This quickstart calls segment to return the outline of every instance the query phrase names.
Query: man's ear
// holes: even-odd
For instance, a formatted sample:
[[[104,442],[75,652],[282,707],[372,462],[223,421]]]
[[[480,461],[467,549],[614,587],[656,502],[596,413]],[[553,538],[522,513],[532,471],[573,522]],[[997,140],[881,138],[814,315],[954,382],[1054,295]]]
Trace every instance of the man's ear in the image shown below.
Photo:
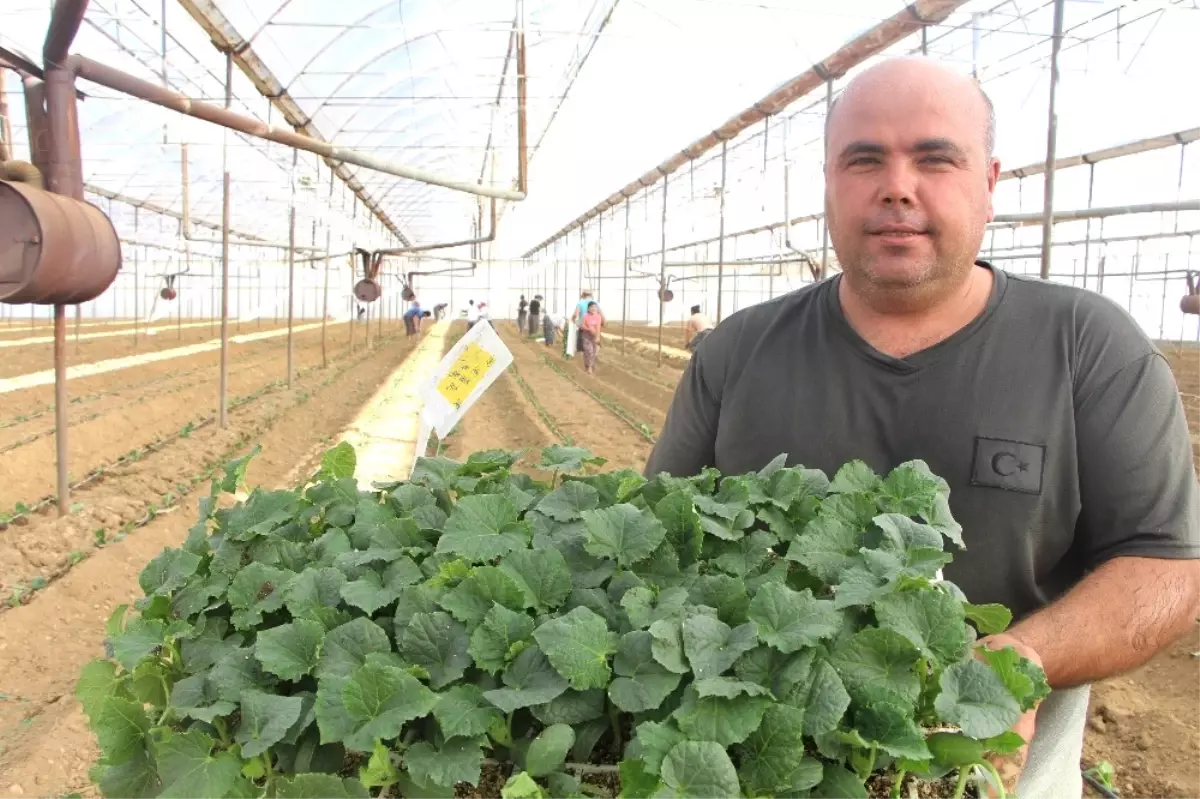
[[[994,195],[1000,172],[1000,161],[993,157],[989,162],[987,170],[988,194],[989,199],[988,214],[988,223],[992,222],[995,216],[994,201]]]

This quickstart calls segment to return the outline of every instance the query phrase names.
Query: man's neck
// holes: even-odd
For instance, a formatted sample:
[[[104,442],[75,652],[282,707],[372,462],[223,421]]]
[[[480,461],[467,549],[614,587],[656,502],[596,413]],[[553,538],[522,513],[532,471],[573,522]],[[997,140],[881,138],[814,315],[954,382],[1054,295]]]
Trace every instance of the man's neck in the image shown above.
[[[994,279],[992,270],[975,265],[957,285],[949,286],[935,299],[915,303],[898,297],[896,302],[888,302],[886,297],[875,295],[868,298],[857,292],[844,274],[839,282],[839,300],[846,320],[856,332],[876,350],[896,358],[904,358],[940,343],[970,323],[987,307]]]

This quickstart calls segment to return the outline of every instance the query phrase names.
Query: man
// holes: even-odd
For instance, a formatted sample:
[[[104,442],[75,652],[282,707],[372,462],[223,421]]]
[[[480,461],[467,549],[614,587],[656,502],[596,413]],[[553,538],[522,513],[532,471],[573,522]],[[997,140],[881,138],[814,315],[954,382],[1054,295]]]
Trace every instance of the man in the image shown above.
[[[1053,691],[1034,714],[1024,716],[1015,730],[1033,744],[1001,768],[1023,797],[1081,796],[1079,762],[1090,684],[1137,667],[1194,625],[1200,593],[1200,502],[1181,399],[1165,361],[1127,313],[1093,292],[1005,273],[977,259],[999,173],[990,103],[973,81],[924,59],[898,59],[873,66],[851,82],[826,119],[825,208],[832,242],[843,271],[839,276],[734,314],[714,330],[688,364],[646,471],[693,475],[709,464],[728,474],[757,470],[782,451],[794,462],[829,472],[858,457],[882,473],[909,459],[920,458],[950,484],[950,509],[963,527],[966,547],[945,572],[975,603],[1004,602],[1016,615],[1011,629],[982,642],[995,648],[1010,645],[1044,667]]]
[[[693,305],[690,310],[691,315],[685,324],[685,348],[694,352],[699,343],[709,334],[713,326],[707,315],[701,313],[701,305]]]
[[[527,325],[527,314],[528,304],[523,294],[519,296],[518,308],[517,325],[519,330],[525,330]]]
[[[535,335],[537,326],[542,320],[542,299],[541,295],[535,295],[529,307],[528,333],[531,337]]]
[[[423,317],[423,312],[419,302],[414,298],[409,307],[405,312],[403,316],[406,330],[406,336],[413,336],[419,333]]]
[[[479,320],[480,316],[480,312],[473,300],[469,300],[467,309],[466,310],[466,320],[468,325],[468,329],[472,328]]]

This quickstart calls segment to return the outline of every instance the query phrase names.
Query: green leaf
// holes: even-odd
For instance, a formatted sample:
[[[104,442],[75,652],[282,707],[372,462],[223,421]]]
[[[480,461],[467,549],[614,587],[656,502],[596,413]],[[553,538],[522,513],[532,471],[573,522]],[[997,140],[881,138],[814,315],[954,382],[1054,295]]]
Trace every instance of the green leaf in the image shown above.
[[[735,542],[721,542],[714,548],[715,556],[710,561],[714,567],[737,578],[744,578],[757,569],[766,561],[770,553],[770,547],[774,541],[773,536],[765,531],[757,530]]]
[[[879,497],[881,506],[891,513],[895,513],[910,517],[919,515],[928,518],[932,507],[945,482],[933,475],[925,462],[917,460],[902,464],[891,471],[883,481],[879,488]]]
[[[465,496],[459,499],[448,519],[437,547],[437,553],[457,554],[473,563],[483,563],[528,546],[530,534],[528,526],[518,522],[516,510],[508,499],[494,495]]]
[[[293,519],[300,506],[300,500],[296,493],[288,490],[266,491],[256,487],[244,503],[240,503],[228,509],[216,511],[214,515],[218,522],[219,527],[231,540],[244,542],[270,533]]]
[[[391,760],[389,747],[380,742],[376,742],[370,758],[365,766],[360,767],[359,774],[359,781],[367,788],[389,786],[399,781],[400,775],[398,770]]]
[[[538,511],[560,522],[566,522],[582,518],[582,511],[596,509],[600,504],[600,497],[596,489],[579,481],[568,481],[543,498],[535,507]]]
[[[678,744],[687,740],[687,736],[682,733],[671,720],[662,722],[648,721],[638,724],[635,734],[640,756],[650,772],[656,774],[660,773],[662,763],[668,752]]]
[[[200,556],[181,549],[168,548],[155,557],[143,570],[139,577],[139,585],[147,595],[156,594],[168,595],[182,588],[196,571],[201,561]]]
[[[361,610],[369,616],[396,599],[395,594],[384,588],[382,578],[377,572],[368,570],[358,579],[344,584],[341,588],[341,594],[346,603]]]
[[[506,571],[494,566],[481,566],[474,569],[473,573],[454,588],[440,597],[439,604],[457,619],[472,627],[480,624],[494,603],[519,611],[525,607],[525,593]]]
[[[241,702],[241,720],[235,739],[242,747],[242,756],[249,758],[258,756],[283,739],[291,728],[300,718],[303,708],[303,700],[297,696],[280,696],[258,691],[243,691]]]
[[[968,766],[983,761],[985,754],[985,747],[983,743],[960,733],[940,732],[935,732],[926,739],[927,748],[935,762],[940,765],[953,767]]]
[[[710,516],[715,516],[728,522],[733,522],[742,511],[747,509],[749,502],[749,491],[747,485],[736,478],[726,478],[722,483],[719,491],[712,498],[701,493],[695,497],[696,506],[699,511]]]
[[[979,604],[963,603],[966,618],[974,623],[979,633],[985,635],[994,635],[1004,631],[1012,621],[1012,614],[1010,610],[1001,604]]]
[[[736,770],[723,747],[711,741],[686,741],[675,746],[664,758],[661,769],[663,782],[673,791],[675,796],[699,799],[708,799],[712,797],[734,797],[742,795]]]
[[[422,784],[451,785],[461,782],[472,784],[479,782],[483,753],[478,741],[465,738],[456,738],[445,742],[439,750],[425,740],[415,743],[404,752],[404,764],[413,779]]]
[[[317,667],[325,634],[324,626],[314,621],[301,619],[281,626],[259,632],[255,646],[255,654],[264,669],[286,680],[296,681]]]
[[[637,758],[633,759],[624,759],[618,764],[619,770],[621,790],[618,795],[619,799],[649,799],[662,784],[660,778],[649,770],[644,760]]]
[[[636,630],[621,637],[614,662],[614,670],[617,676],[608,687],[608,695],[614,705],[627,712],[637,713],[657,709],[678,685],[680,681],[680,675],[665,668],[654,659],[652,652],[653,636],[649,632]]]
[[[344,441],[324,452],[321,459],[321,470],[329,479],[353,478],[356,466],[356,454],[352,445]]]
[[[342,690],[342,699],[347,715],[355,724],[355,731],[344,740],[348,749],[364,752],[372,751],[375,739],[389,739],[399,735],[405,722],[427,715],[437,703],[438,696],[401,668],[387,664],[377,655],[371,655],[365,664],[352,674]]]
[[[656,595],[651,589],[644,587],[634,587],[622,596],[620,604],[625,611],[631,625],[636,629],[645,629],[657,621],[682,615],[689,598],[687,590],[680,587],[666,589]]]
[[[542,450],[541,461],[534,468],[544,471],[567,472],[577,472],[582,470],[585,464],[590,465],[601,466],[608,462],[603,458],[595,456],[587,450],[579,447],[556,445],[552,445]]]
[[[99,701],[90,717],[91,727],[95,734],[105,761],[108,765],[119,765],[133,758],[145,748],[150,723],[140,703],[127,699],[110,696]]]
[[[155,765],[143,747],[135,756],[121,764],[106,767],[97,781],[102,795],[106,797],[124,797],[128,799],[150,799],[159,795],[162,787]]]
[[[207,673],[201,673],[179,680],[173,685],[169,699],[169,706],[182,717],[191,718],[211,723],[214,718],[226,716],[234,712],[237,706],[233,701],[220,700],[215,689],[209,682]]]
[[[228,702],[239,702],[243,691],[250,689],[261,689],[271,687],[277,680],[264,672],[258,662],[253,656],[253,649],[249,647],[240,647],[231,650],[218,661],[209,673],[209,682],[216,693],[218,699]]]
[[[704,533],[700,526],[700,516],[696,510],[693,494],[687,491],[677,490],[667,494],[654,507],[654,514],[663,524],[665,531],[665,539],[671,546],[679,557],[681,567],[687,567],[699,559],[704,541]]]
[[[1044,673],[1033,663],[1021,657],[1013,647],[1009,646],[999,650],[982,647],[977,652],[997,674],[1024,711],[1031,709],[1049,692],[1045,683]],[[1031,670],[1022,669],[1022,664],[1026,664]]]
[[[555,724],[542,731],[531,743],[525,757],[525,769],[532,777],[544,776],[558,770],[565,761],[567,753],[575,742],[575,731],[567,724]]]
[[[501,799],[543,799],[546,795],[539,786],[528,773],[521,771],[511,776],[501,788]]]
[[[214,754],[212,750],[214,742],[211,737],[197,730],[185,732],[164,731],[163,736],[155,745],[155,757],[163,786],[160,796],[187,799],[194,797],[223,797],[234,785],[240,776],[242,761],[233,752],[227,751]]]
[[[524,451],[518,450],[491,449],[471,453],[458,470],[459,474],[466,475],[485,475],[505,470],[514,465],[520,458]]]
[[[446,738],[464,737],[471,738],[486,734],[491,725],[497,721],[503,721],[503,717],[496,710],[484,697],[482,689],[474,685],[457,685],[439,695],[438,701],[432,712]]]
[[[797,592],[777,583],[768,583],[761,588],[750,603],[748,613],[749,619],[758,625],[758,634],[762,641],[786,653],[813,646],[820,641],[835,636],[842,629],[842,614],[834,608],[832,601],[815,599],[809,589]]]
[[[224,477],[218,484],[214,479],[214,496],[219,492],[231,494],[236,493],[239,487],[244,485],[244,476],[250,461],[254,457],[262,450],[261,445],[255,445],[247,454],[229,461],[223,466]]]
[[[520,588],[524,596],[524,606],[528,608],[550,609],[559,607],[572,592],[572,577],[570,569],[562,553],[556,547],[514,551],[505,557],[500,567]]]
[[[548,726],[558,724],[578,725],[601,717],[605,712],[605,691],[598,689],[590,689],[586,691],[569,690],[545,704],[531,707],[531,712],[541,723]]]
[[[805,754],[803,738],[804,711],[785,705],[773,705],[765,710],[760,727],[742,744],[740,761],[742,765],[738,775],[749,796],[780,795],[810,789],[821,782],[823,771],[821,762]]]
[[[862,492],[867,493],[875,491],[881,484],[879,476],[866,464],[860,460],[853,460],[842,466],[838,471],[828,489],[828,493],[835,494],[842,494],[856,492]]]
[[[924,733],[914,720],[910,710],[885,702],[878,702],[861,707],[854,713],[854,728],[869,744],[895,757],[917,760],[929,759],[931,755],[924,739]]]
[[[749,696],[772,696],[771,691],[767,688],[756,683],[723,677],[712,677],[695,681],[693,684],[699,697],[706,697],[713,696],[731,699],[744,695]]]
[[[294,577],[295,573],[258,563],[251,563],[236,574],[228,590],[227,596],[229,604],[235,610],[232,619],[235,629],[249,630],[263,623],[262,614],[279,610],[284,604],[284,589]]]
[[[814,791],[815,795],[827,797],[839,797],[843,799],[868,799],[868,794],[863,779],[840,765],[827,764],[824,768],[822,781]]]
[[[360,617],[344,624],[327,633],[323,645],[321,655],[315,674],[318,678],[337,677],[345,678],[365,663],[368,654],[390,652],[392,648],[387,635],[379,625],[364,617]]]
[[[740,696],[730,699],[719,696],[700,697],[694,684],[685,689],[681,705],[672,715],[680,729],[689,739],[712,741],[728,746],[742,742],[759,727],[765,709],[774,703],[771,698],[763,696]]]
[[[688,593],[693,604],[707,606],[715,609],[719,618],[727,624],[736,625],[746,622],[750,602],[745,581],[723,574],[703,576],[696,580]]]
[[[767,688],[777,699],[784,700],[798,684],[810,676],[815,654],[814,649],[790,655],[786,655],[771,647],[764,645],[760,645],[742,655],[734,665],[734,672],[740,680],[757,684]]]
[[[1021,716],[1021,707],[995,670],[979,660],[969,659],[950,665],[942,674],[939,683],[941,689],[935,701],[935,709],[942,720],[959,726],[964,734],[974,738],[986,738],[999,735],[1012,727]]]
[[[128,671],[132,671],[140,661],[165,643],[166,624],[161,620],[150,620],[135,618],[126,625],[124,631],[110,638],[113,657]]]
[[[87,716],[92,716],[107,698],[131,698],[124,686],[124,675],[118,676],[115,664],[109,661],[97,659],[86,663],[75,686],[75,694]]]
[[[569,687],[568,680],[558,673],[538,646],[532,645],[520,652],[504,672],[502,680],[506,688],[484,691],[484,697],[504,713],[510,713],[519,708],[545,704],[564,693]]]
[[[926,590],[895,593],[877,600],[874,607],[879,626],[897,631],[919,648],[925,656],[945,665],[959,660],[966,655],[968,644],[964,630],[964,618],[961,602],[942,592]]]
[[[617,635],[609,630],[603,618],[586,608],[578,607],[561,616],[547,621],[534,630],[533,636],[556,670],[570,682],[571,687],[580,690],[606,687],[612,677],[607,657],[617,651]]]
[[[859,547],[859,528],[838,519],[822,516],[810,522],[789,546],[786,558],[800,563],[825,583],[835,583]]]
[[[430,613],[439,611],[441,607],[438,600],[447,592],[445,588],[432,580],[418,585],[408,586],[400,590],[394,621],[394,627],[397,637],[402,637],[413,617],[419,613]]]
[[[739,657],[757,644],[756,626],[752,622],[733,628],[718,619],[703,615],[695,615],[685,620],[682,625],[682,636],[683,648],[696,679],[718,676],[730,668]]]
[[[623,503],[612,507],[587,511],[582,514],[587,534],[584,546],[587,552],[593,556],[614,559],[621,568],[627,568],[650,555],[663,541],[666,533],[664,525],[652,514],[627,503]]]
[[[304,773],[281,778],[275,784],[275,796],[279,799],[366,799],[369,795],[363,785],[357,780],[349,778],[342,778],[329,774]]]
[[[472,662],[468,652],[469,638],[465,627],[446,613],[417,613],[410,623],[399,645],[400,654],[410,663],[428,669],[430,686],[439,689],[461,678]]]
[[[823,658],[817,660],[809,671],[786,699],[789,703],[805,710],[804,733],[810,737],[830,732],[837,727],[851,703],[851,698],[840,676],[833,666]]]
[[[921,688],[915,667],[921,653],[909,640],[893,630],[876,628],[866,628],[839,641],[831,653],[830,662],[842,679],[849,694],[857,703],[864,704],[880,701],[888,701],[910,709],[915,706]]]
[[[482,621],[471,633],[468,651],[478,667],[494,674],[504,670],[508,656],[514,645],[531,639],[536,622],[526,614],[510,610],[495,602],[492,607],[485,615]]]

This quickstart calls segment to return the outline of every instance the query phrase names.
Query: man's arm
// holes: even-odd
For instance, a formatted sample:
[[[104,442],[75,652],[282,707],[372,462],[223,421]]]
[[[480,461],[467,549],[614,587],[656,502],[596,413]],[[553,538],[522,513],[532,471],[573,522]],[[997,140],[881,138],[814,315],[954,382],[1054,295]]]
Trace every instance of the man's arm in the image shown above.
[[[1014,625],[1005,633],[1039,654],[1050,685],[1057,690],[1104,679],[1137,668],[1193,627],[1200,612],[1200,561],[1120,556],[1101,565],[1060,599]]]
[[[720,398],[724,388],[724,346],[708,347],[704,357],[697,353],[690,359],[679,382],[660,435],[648,459],[644,472],[647,477],[663,472],[680,477],[696,475],[705,467],[715,465],[715,448],[720,412]]]
[[[1149,353],[1112,370],[1100,363],[1078,389],[1075,402],[1076,441],[1080,495],[1080,510],[1072,556],[1080,559],[1085,576],[1060,598],[1015,624],[1008,634],[1035,650],[1042,659],[1051,687],[1064,688],[1103,679],[1140,666],[1195,624],[1200,604],[1200,500],[1186,419],[1175,379],[1161,355]]]

